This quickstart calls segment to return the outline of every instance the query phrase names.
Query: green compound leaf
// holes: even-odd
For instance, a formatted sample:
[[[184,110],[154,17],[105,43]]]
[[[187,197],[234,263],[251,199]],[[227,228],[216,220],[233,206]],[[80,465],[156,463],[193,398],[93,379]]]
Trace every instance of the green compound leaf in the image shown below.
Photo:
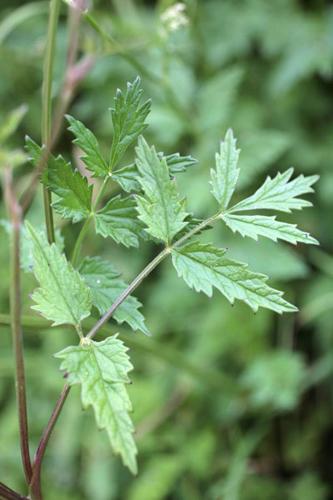
[[[66,218],[72,219],[74,223],[86,218],[90,215],[92,194],[92,186],[89,186],[86,178],[81,175],[78,171],[73,170],[71,164],[65,161],[62,156],[55,157],[49,154],[48,161],[48,167],[44,172],[42,179],[43,183],[54,193],[59,197],[53,202],[52,206],[56,212]],[[39,146],[27,136],[26,141],[26,148],[30,158],[36,166],[39,163],[45,150]]]
[[[125,198],[122,198],[118,195],[110,200],[103,208],[96,213],[95,220],[96,232],[104,237],[110,237],[115,241],[128,247],[138,247],[139,243],[139,238],[140,233],[143,233],[143,226],[138,217],[135,200],[129,197]]]
[[[139,172],[135,162],[114,171],[112,177],[122,188],[125,192],[138,192],[142,189],[139,180],[138,181]],[[191,156],[182,156],[177,153],[164,156],[163,152],[158,152],[157,154],[160,159],[164,158],[169,168],[170,175],[174,175],[178,173],[185,172],[190,167],[198,162]]]
[[[308,201],[297,197],[301,195],[314,192],[311,187],[320,177],[316,175],[308,176],[301,175],[290,181],[293,171],[292,167],[282,174],[278,173],[275,178],[268,177],[262,186],[251,196],[240,202],[231,208],[228,212],[248,211],[246,210],[263,209],[276,210],[289,213],[292,210],[297,210],[313,205]]]
[[[77,271],[67,261],[64,255],[55,244],[49,245],[44,237],[39,234],[29,223],[26,223],[27,230],[30,234],[33,245],[33,271],[40,287],[33,292],[32,299],[37,304],[31,308],[39,312],[46,318],[52,321],[54,325],[69,324],[78,326],[83,319],[89,316],[92,305],[91,293],[88,287]]]
[[[127,90],[125,94],[119,89],[117,90],[114,107],[111,111],[112,121],[114,130],[114,134],[112,143],[110,159],[110,172],[118,164],[127,149],[147,127],[145,121],[150,111],[151,105],[151,101],[149,100],[141,104],[141,99],[143,91],[140,87],[140,79],[138,76],[133,83],[127,82]]]
[[[225,214],[220,217],[234,233],[239,232],[243,237],[247,236],[257,241],[259,236],[263,236],[276,242],[279,239],[295,244],[299,242],[318,245],[318,241],[308,233],[300,230],[293,224],[277,221],[275,216],[254,215],[256,216]]]
[[[240,150],[236,148],[236,140],[231,129],[229,129],[226,134],[224,141],[221,142],[220,148],[220,152],[216,154],[216,169],[211,169],[211,178],[212,194],[220,205],[224,211],[228,206],[235,189],[239,175],[238,161]]]
[[[172,260],[175,268],[179,276],[182,277],[189,286],[197,291],[202,291],[210,297],[215,286],[233,305],[235,299],[241,300],[248,304],[255,312],[260,307],[264,307],[275,311],[279,313],[296,311],[297,308],[283,299],[281,292],[270,287],[266,284],[267,278],[264,274],[256,273],[249,270],[246,264],[229,259],[225,257],[225,250],[216,248],[209,244],[203,244],[195,242],[183,247],[172,250]]]
[[[96,177],[101,177],[105,178],[109,173],[109,168],[107,163],[102,156],[98,142],[95,136],[83,123],[69,115],[65,116],[70,125],[68,129],[72,132],[75,137],[73,142],[85,153],[81,158],[87,167],[93,174]]]
[[[119,296],[127,287],[127,284],[119,278],[119,273],[116,272],[111,264],[107,261],[103,260],[98,257],[92,258],[85,258],[80,266],[79,271],[82,277],[91,290],[93,304],[98,310],[101,315],[105,313]],[[131,295],[115,310],[113,317],[119,324],[126,323],[134,330],[139,330],[147,335],[151,335],[145,324],[144,318],[139,309],[142,305],[135,297]]]
[[[130,469],[133,474],[137,473],[136,455],[137,451],[133,436],[134,427],[129,414],[132,408],[125,385],[129,383],[128,373],[133,368],[127,354],[127,349],[121,340],[114,336],[100,342],[86,340],[79,346],[71,346],[54,355],[62,360],[60,369],[69,374],[67,380],[70,385],[81,384],[81,397],[83,408],[93,407],[98,428],[106,429],[114,452],[121,455],[124,464]]]
[[[170,179],[169,169],[165,160],[159,158],[154,147],[149,147],[143,137],[140,137],[138,147],[136,148],[137,156],[137,165],[140,175],[139,180],[145,196],[137,196],[137,201],[139,217],[147,226],[146,231],[152,236],[169,244],[175,235],[185,227],[187,223],[185,220],[188,214],[184,211],[184,200],[180,199],[174,180]]]

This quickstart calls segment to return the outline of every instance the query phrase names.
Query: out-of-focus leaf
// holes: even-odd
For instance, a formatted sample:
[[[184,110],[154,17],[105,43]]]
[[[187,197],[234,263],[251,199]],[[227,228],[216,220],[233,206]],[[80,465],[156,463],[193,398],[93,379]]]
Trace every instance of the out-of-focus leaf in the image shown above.
[[[293,409],[296,405],[301,394],[303,378],[305,377],[305,369],[303,361],[298,355],[287,351],[277,351],[269,355],[267,354],[262,359],[258,358],[247,370],[243,376],[243,385],[250,390],[250,400],[255,408],[271,408],[284,411]]]
[[[16,131],[28,109],[26,105],[22,105],[11,112],[1,120],[0,129],[0,144],[2,144]]]

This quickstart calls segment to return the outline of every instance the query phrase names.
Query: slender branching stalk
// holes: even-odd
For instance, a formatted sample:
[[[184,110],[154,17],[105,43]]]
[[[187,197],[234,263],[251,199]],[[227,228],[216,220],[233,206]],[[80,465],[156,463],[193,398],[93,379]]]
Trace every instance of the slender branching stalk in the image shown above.
[[[42,96],[42,110],[41,131],[42,141],[46,148],[47,153],[50,149],[51,135],[52,99],[52,88],[53,72],[57,29],[61,0],[50,0],[50,6],[49,23],[48,27],[47,42],[44,64]],[[51,204],[51,193],[44,185],[43,192],[45,219],[48,239],[49,243],[53,243],[55,239],[53,215]]]
[[[32,476],[32,467],[30,459],[27,411],[26,400],[25,375],[23,349],[23,340],[21,324],[21,291],[20,268],[20,241],[21,219],[21,208],[18,203],[13,188],[11,174],[8,168],[5,172],[4,180],[5,186],[5,197],[8,214],[11,221],[12,229],[11,265],[10,292],[10,309],[12,338],[15,357],[15,367],[16,389],[19,420],[20,442],[23,467],[26,480],[28,485]]]
[[[66,384],[63,389],[59,398],[52,413],[48,423],[44,431],[36,452],[33,469],[33,474],[30,485],[30,489],[32,496],[34,500],[42,500],[41,483],[41,470],[42,462],[51,434],[63,407],[69,393],[70,386]]]
[[[134,291],[142,282],[171,252],[172,248],[175,248],[179,246],[216,220],[220,216],[220,211],[218,213],[200,223],[172,245],[163,250],[140,272],[132,282],[116,300],[109,309],[89,332],[86,336],[88,338],[93,338],[101,327],[111,318],[116,310],[126,299],[130,295],[134,292]]]
[[[93,338],[97,333],[108,321],[121,304],[125,301],[128,296],[132,294],[137,287],[141,284],[144,279],[148,277],[153,270],[170,254],[172,247],[165,247],[138,275],[137,275],[131,283],[115,301],[110,308],[90,330],[84,338],[89,339]],[[49,440],[54,427],[69,393],[70,387],[66,384],[63,389],[54,409],[48,425],[43,434],[44,445],[40,446],[42,450],[39,460],[39,468],[41,467],[41,463],[44,455],[46,446]],[[183,243],[205,227],[209,225],[216,220],[220,213],[217,214],[203,221],[177,241],[174,243],[173,247],[176,247]]]
[[[22,495],[16,492],[4,484],[0,482],[0,498],[2,498],[8,500],[28,500],[28,497]]]

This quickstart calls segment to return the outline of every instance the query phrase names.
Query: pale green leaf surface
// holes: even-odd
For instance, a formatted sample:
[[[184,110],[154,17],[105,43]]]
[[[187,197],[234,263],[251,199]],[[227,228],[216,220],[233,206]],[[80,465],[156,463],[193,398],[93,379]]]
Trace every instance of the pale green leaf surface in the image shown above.
[[[211,298],[214,286],[233,304],[235,299],[245,301],[255,312],[260,307],[264,307],[275,311],[279,313],[286,312],[291,312],[297,310],[294,306],[283,299],[281,292],[270,287],[266,284],[267,278],[264,274],[256,273],[249,270],[246,264],[229,259],[225,257],[225,250],[216,248],[211,245],[194,242],[183,247],[172,251],[172,260],[178,274],[189,286],[197,291],[202,291]]]
[[[114,336],[100,342],[88,341],[79,346],[71,346],[54,355],[62,360],[61,369],[69,374],[67,380],[70,385],[81,384],[81,397],[83,408],[93,407],[98,428],[106,429],[114,452],[121,455],[124,464],[135,474],[137,470],[136,456],[137,451],[133,436],[134,428],[129,413],[132,409],[131,403],[127,393],[126,386],[129,382],[128,373],[133,368],[127,354],[127,349],[121,340]]]
[[[257,241],[259,236],[263,236],[277,242],[278,238],[296,245],[298,241],[307,244],[313,244],[317,245],[319,242],[308,233],[300,230],[293,224],[277,221],[275,216],[270,216],[256,215],[252,216],[246,215],[231,214],[227,214],[221,215],[221,218],[232,231],[240,233],[243,237],[247,236]]]
[[[125,94],[118,88],[115,100],[114,107],[111,111],[112,120],[114,132],[110,157],[110,170],[112,170],[119,162],[127,149],[147,127],[145,121],[150,111],[151,101],[149,100],[142,104],[141,99],[143,91],[140,87],[140,79],[138,76],[133,83],[128,82],[127,89]]]
[[[98,257],[92,258],[85,258],[80,267],[79,271],[91,291],[93,304],[98,310],[101,315],[105,313],[124,290],[127,288],[127,284],[119,278],[119,273],[116,272],[110,262],[103,260]],[[125,322],[134,330],[140,330],[147,335],[151,334],[145,325],[144,318],[139,309],[142,305],[135,297],[131,295],[115,310],[113,317],[117,322],[121,324]]]
[[[137,154],[137,165],[140,175],[139,180],[145,196],[138,196],[137,201],[139,217],[147,226],[146,231],[154,237],[163,241],[168,244],[179,231],[185,227],[187,214],[184,208],[184,200],[180,199],[174,180],[170,179],[169,170],[165,159],[159,158],[154,147],[149,147],[143,137],[140,137],[138,146],[136,150]]]
[[[104,237],[110,237],[115,241],[128,247],[137,247],[139,244],[139,236],[143,231],[143,227],[138,217],[135,200],[129,197],[123,198],[116,196],[109,201],[104,207],[95,214],[95,218],[96,232]]]
[[[39,312],[47,319],[52,320],[54,325],[69,324],[76,326],[80,324],[81,320],[89,316],[92,305],[91,293],[88,287],[78,273],[67,261],[64,255],[55,244],[49,245],[41,235],[37,233],[28,222],[26,226],[33,243],[33,272],[40,286],[33,292],[32,299],[37,304],[31,307]]]
[[[95,136],[83,123],[69,115],[65,115],[70,125],[69,130],[74,134],[75,138],[73,142],[82,150],[84,154],[81,158],[89,170],[97,177],[106,177],[109,173],[109,167],[102,155],[100,149],[98,142]]]
[[[290,168],[282,174],[278,173],[274,178],[268,177],[262,186],[252,195],[229,209],[229,212],[248,211],[246,210],[263,209],[276,210],[284,212],[289,212],[292,210],[301,209],[312,205],[309,201],[299,198],[301,195],[314,192],[311,186],[320,178],[316,175],[308,176],[301,175],[290,181],[294,168]]]
[[[231,129],[229,129],[226,134],[224,141],[221,142],[220,147],[220,152],[216,154],[216,169],[211,169],[211,179],[212,193],[215,198],[223,210],[227,208],[236,186],[239,174],[238,160],[240,151],[236,147],[236,140]]]

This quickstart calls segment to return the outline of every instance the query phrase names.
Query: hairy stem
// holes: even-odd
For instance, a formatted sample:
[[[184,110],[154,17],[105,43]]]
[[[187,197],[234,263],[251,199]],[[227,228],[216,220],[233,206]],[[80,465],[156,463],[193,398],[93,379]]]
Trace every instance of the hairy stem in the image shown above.
[[[41,471],[42,461],[44,457],[47,446],[53,430],[66,400],[70,390],[70,386],[67,384],[65,384],[58,400],[52,413],[48,423],[44,431],[37,449],[34,462],[33,469],[33,473],[30,485],[30,489],[32,496],[34,500],[42,500],[41,485]]]
[[[50,8],[46,50],[44,63],[42,95],[42,110],[41,131],[42,141],[45,145],[48,152],[50,148],[51,136],[52,97],[52,85],[54,61],[56,40],[56,34],[61,0],[50,0]],[[49,243],[53,243],[55,239],[53,215],[51,204],[51,193],[48,188],[44,186],[43,189],[43,194],[45,218],[48,239]]]
[[[32,474],[32,468],[30,458],[28,424],[26,398],[26,389],[24,363],[23,348],[23,340],[21,324],[21,290],[20,267],[20,241],[21,219],[21,208],[18,203],[12,187],[12,181],[10,172],[8,169],[5,173],[5,196],[7,209],[12,225],[12,246],[10,254],[11,256],[10,299],[10,308],[12,339],[14,350],[15,360],[16,393],[18,410],[21,454],[23,467],[27,484],[29,484]]]

